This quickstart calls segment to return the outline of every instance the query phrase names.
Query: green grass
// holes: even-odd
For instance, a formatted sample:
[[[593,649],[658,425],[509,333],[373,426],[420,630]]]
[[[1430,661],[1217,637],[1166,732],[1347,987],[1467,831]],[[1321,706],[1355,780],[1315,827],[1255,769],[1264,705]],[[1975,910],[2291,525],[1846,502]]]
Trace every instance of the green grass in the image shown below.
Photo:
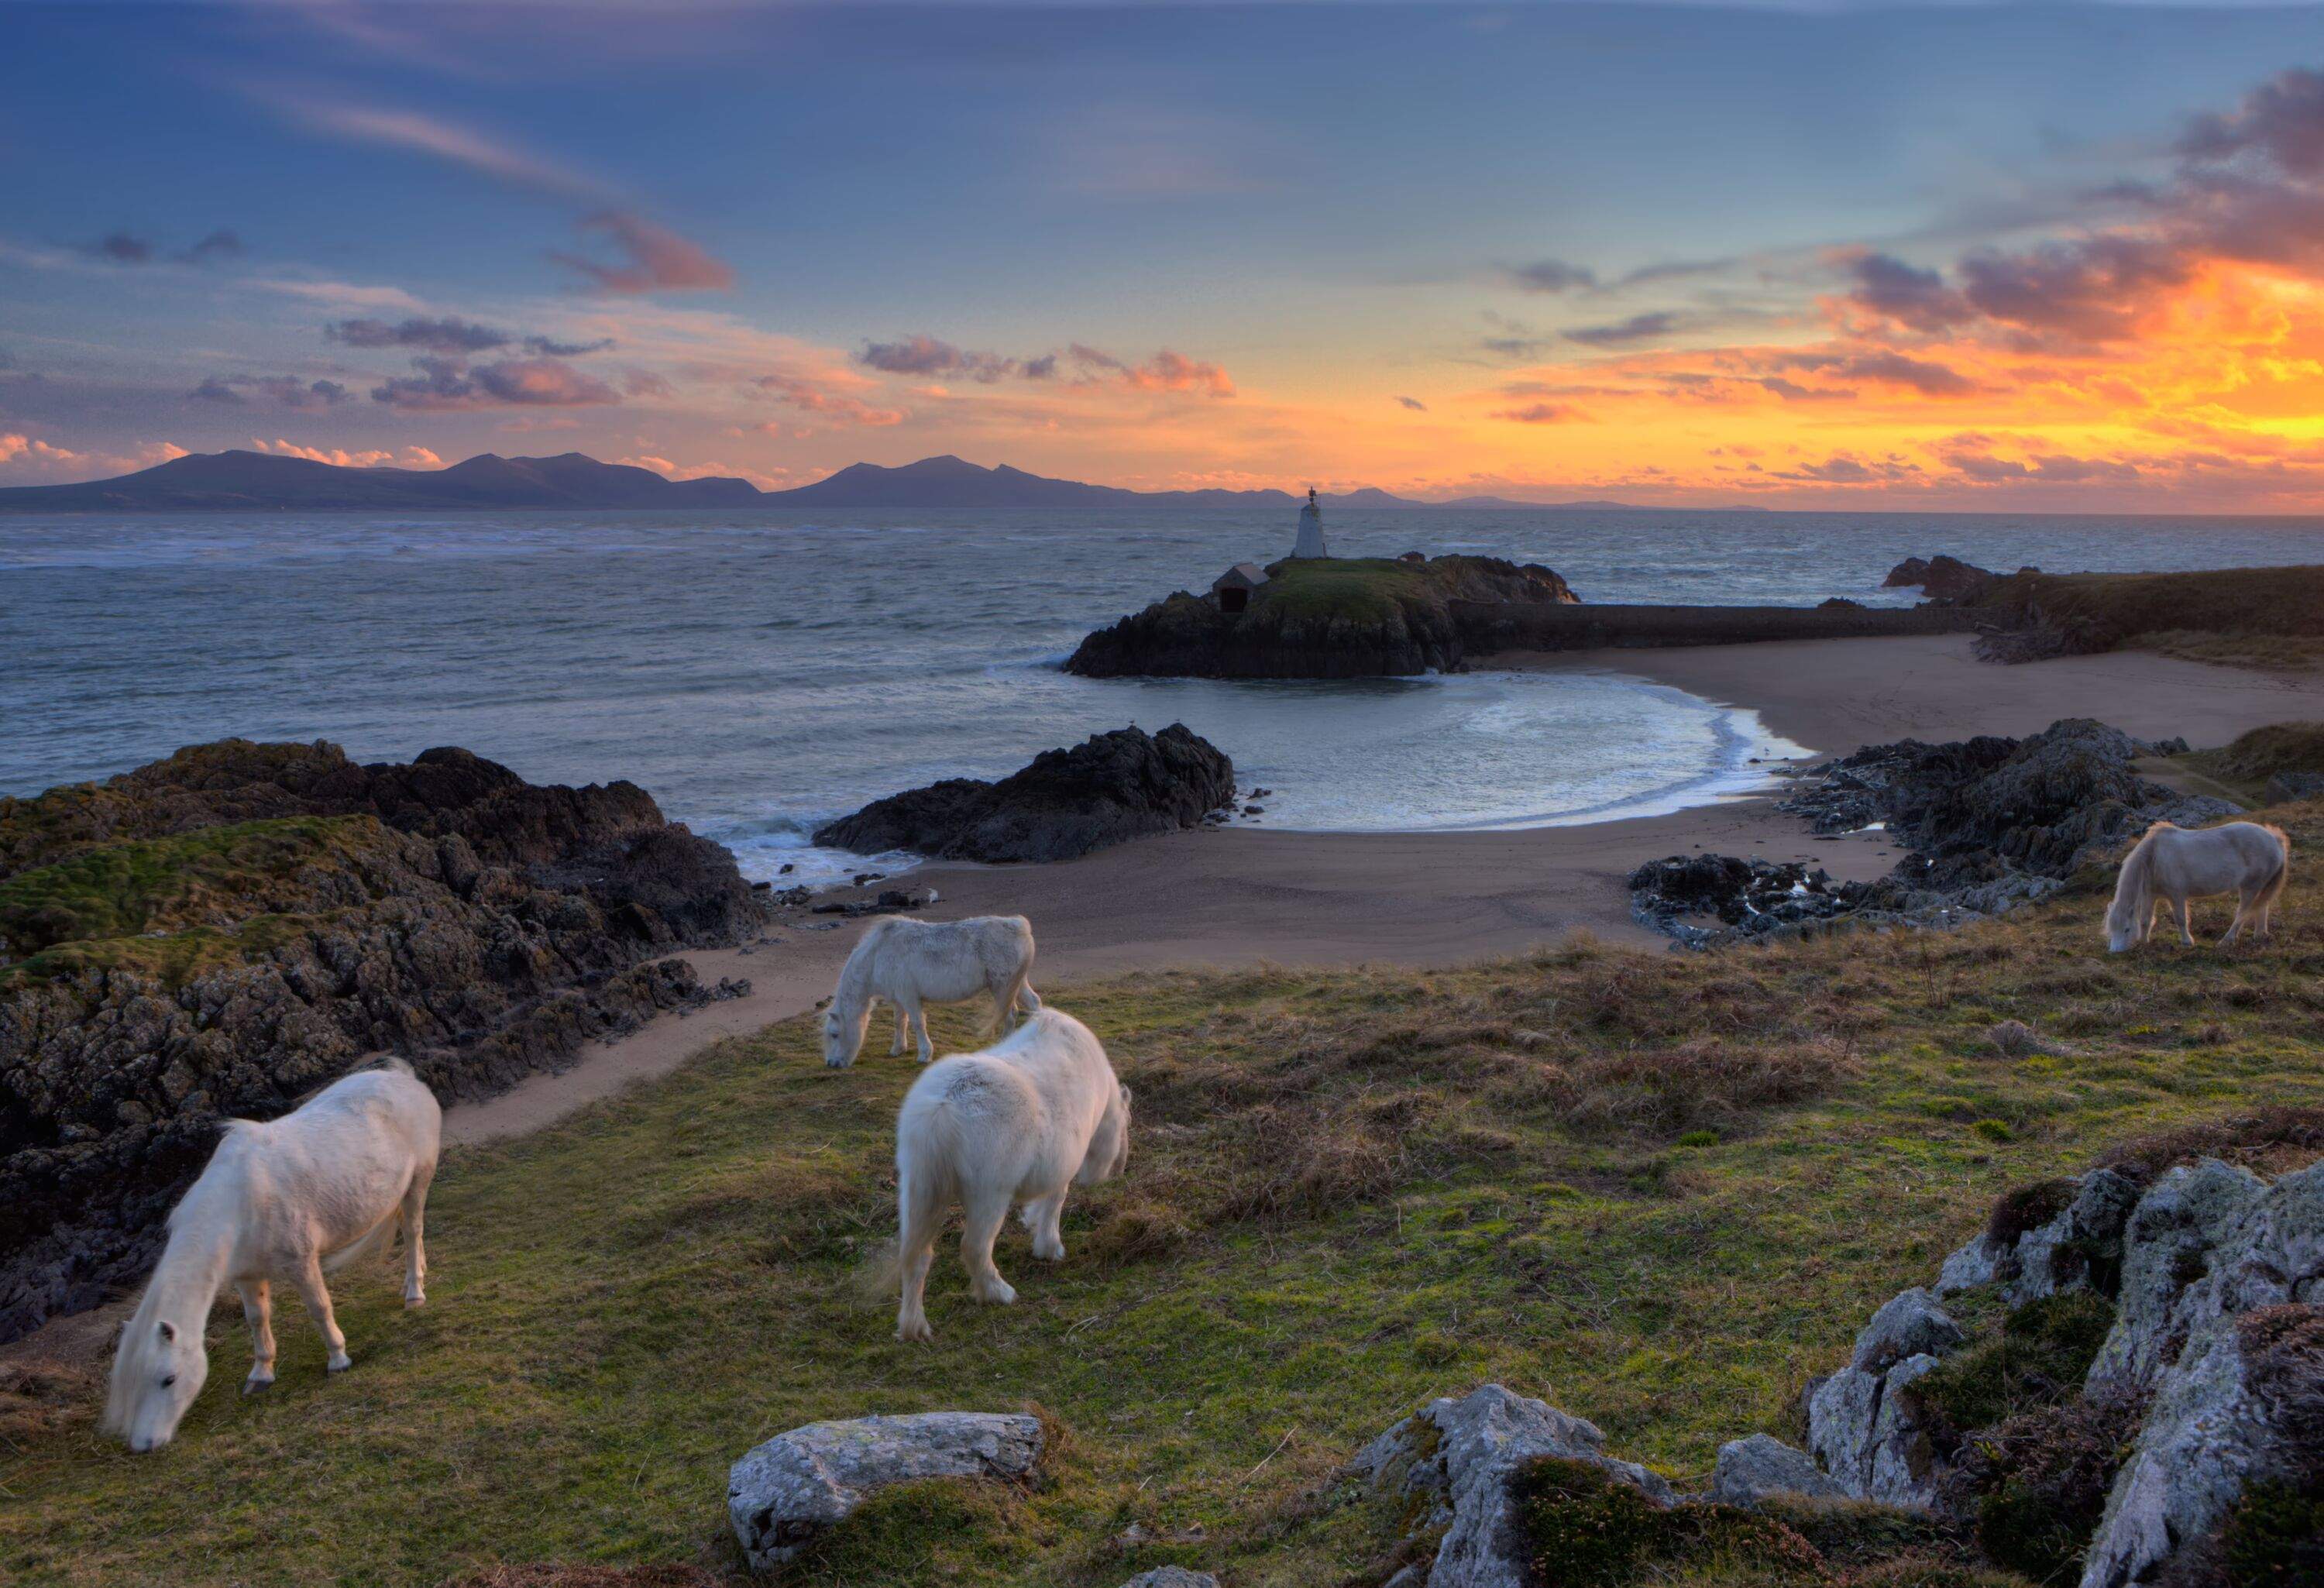
[[[1437,583],[1423,568],[1386,559],[1307,559],[1275,564],[1267,585],[1260,588],[1260,604],[1303,618],[1342,617],[1362,623],[1388,621],[1406,604],[1442,606],[1444,602]]]
[[[2271,1103],[2323,1103],[2324,905],[2296,875],[2271,946],[2103,955],[2093,892],[1960,934],[1847,937],[1703,957],[1606,949],[1583,940],[1459,971],[1163,973],[1043,991],[1100,1030],[1139,1101],[1128,1176],[1068,1204],[1064,1264],[1038,1265],[1012,1227],[999,1259],[1022,1298],[1010,1309],[971,1304],[948,1238],[929,1291],[932,1345],[895,1343],[892,1297],[864,1296],[860,1272],[891,1228],[891,1117],[915,1066],[878,1057],[827,1073],[808,1019],[722,1045],[673,1076],[524,1141],[448,1155],[430,1208],[430,1306],[405,1315],[388,1266],[343,1275],[335,1288],[356,1368],[327,1384],[318,1344],[293,1301],[278,1308],[281,1380],[262,1401],[235,1399],[248,1349],[236,1316],[214,1319],[212,1384],[169,1451],[139,1458],[98,1440],[88,1414],[0,1446],[0,1578],[20,1583],[424,1583],[499,1561],[736,1564],[723,1507],[726,1466],[760,1439],[809,1420],[919,1409],[1041,1408],[1061,1432],[1042,1482],[1023,1491],[941,1485],[889,1497],[787,1577],[811,1583],[986,1583],[1103,1588],[1166,1560],[1220,1571],[1239,1587],[1377,1580],[1396,1545],[1396,1514],[1335,1475],[1352,1451],[1423,1399],[1494,1379],[1599,1423],[1614,1452],[1699,1487],[1724,1439],[1788,1428],[1805,1380],[1839,1364],[1868,1313],[1982,1225],[2004,1189],[2079,1170],[2126,1140]],[[1997,1059],[1984,1033],[2005,1017],[2075,1038],[2070,1054]],[[2324,809],[2291,807],[2295,836],[2324,838]],[[939,1044],[968,1046],[968,1017],[947,1012]],[[1743,1564],[1687,1581],[1756,1581]]]
[[[340,903],[349,870],[387,836],[374,818],[303,817],[245,822],[107,845],[0,881],[0,939],[21,961],[0,974],[0,980],[42,978],[89,965],[134,967],[175,984],[213,965],[237,962],[301,930],[318,911]]]

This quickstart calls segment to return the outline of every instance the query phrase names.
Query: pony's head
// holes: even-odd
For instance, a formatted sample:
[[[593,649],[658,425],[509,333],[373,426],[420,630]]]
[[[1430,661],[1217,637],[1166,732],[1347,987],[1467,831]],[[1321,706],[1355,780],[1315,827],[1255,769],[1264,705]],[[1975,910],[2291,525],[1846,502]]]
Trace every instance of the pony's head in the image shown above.
[[[1113,1094],[1092,1138],[1084,1160],[1074,1177],[1077,1185],[1094,1185],[1120,1175],[1126,1167],[1130,1151],[1131,1093],[1117,1081]]]
[[[835,1000],[825,1012],[823,1023],[824,1060],[828,1067],[842,1068],[851,1066],[862,1048],[868,1027],[871,1011],[869,1000],[856,1002],[851,1014],[843,1011],[842,1001]]]
[[[206,1317],[167,1318],[148,1302],[124,1327],[116,1351],[103,1427],[138,1452],[152,1451],[171,1443],[183,1417],[203,1388],[209,1369],[203,1336]]]
[[[2171,824],[2157,823],[2131,852],[2122,863],[2116,891],[2104,919],[2109,952],[2125,952],[2144,941],[2152,921],[2153,903],[2146,875],[2152,860],[2151,841],[2158,828]]]

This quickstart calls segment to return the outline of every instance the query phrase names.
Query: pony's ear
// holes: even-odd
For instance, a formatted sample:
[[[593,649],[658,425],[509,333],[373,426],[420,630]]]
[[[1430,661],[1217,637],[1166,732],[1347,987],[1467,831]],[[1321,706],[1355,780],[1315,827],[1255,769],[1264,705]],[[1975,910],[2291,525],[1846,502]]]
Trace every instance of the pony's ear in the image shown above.
[[[1121,1104],[1126,1108],[1130,1106],[1132,1101],[1132,1093],[1127,1085],[1118,1085]]]
[[[171,1321],[163,1320],[158,1324],[158,1332],[161,1339],[167,1343],[174,1343],[178,1337],[176,1326]]]

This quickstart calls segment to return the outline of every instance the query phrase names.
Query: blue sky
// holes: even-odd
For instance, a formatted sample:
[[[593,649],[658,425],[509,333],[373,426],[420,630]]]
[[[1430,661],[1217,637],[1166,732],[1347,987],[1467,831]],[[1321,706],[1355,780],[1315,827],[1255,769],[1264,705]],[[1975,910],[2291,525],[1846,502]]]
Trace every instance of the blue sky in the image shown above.
[[[1610,440],[1492,420],[1499,384],[1589,387],[1564,333],[1613,326],[1629,351],[1666,323],[1682,350],[1809,346],[1838,250],[1874,250],[1924,268],[2107,224],[2091,195],[2167,172],[2184,126],[2324,54],[2324,14],[2304,8],[1518,5],[490,7],[288,4],[9,5],[0,67],[0,433],[17,438],[0,482],[99,474],[174,449],[266,444],[384,460],[568,448],[795,484],[862,456],[892,463],[938,450],[1126,484],[1366,479],[1448,491],[1469,480],[1659,489],[1634,459],[1712,443],[1668,415],[1625,426],[1618,468],[1591,470]],[[501,343],[452,350],[386,337],[409,321],[484,326]],[[988,360],[881,368],[865,350],[915,337]],[[1590,275],[1582,291],[1533,291],[1513,272],[1550,260]]]

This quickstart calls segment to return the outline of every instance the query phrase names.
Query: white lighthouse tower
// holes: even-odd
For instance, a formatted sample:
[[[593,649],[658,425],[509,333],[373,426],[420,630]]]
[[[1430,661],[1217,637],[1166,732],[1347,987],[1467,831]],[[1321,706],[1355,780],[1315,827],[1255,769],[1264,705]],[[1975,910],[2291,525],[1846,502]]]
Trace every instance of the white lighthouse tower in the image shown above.
[[[1322,559],[1329,556],[1324,540],[1320,509],[1315,490],[1311,487],[1305,503],[1300,511],[1296,543],[1291,555],[1295,559]]]

